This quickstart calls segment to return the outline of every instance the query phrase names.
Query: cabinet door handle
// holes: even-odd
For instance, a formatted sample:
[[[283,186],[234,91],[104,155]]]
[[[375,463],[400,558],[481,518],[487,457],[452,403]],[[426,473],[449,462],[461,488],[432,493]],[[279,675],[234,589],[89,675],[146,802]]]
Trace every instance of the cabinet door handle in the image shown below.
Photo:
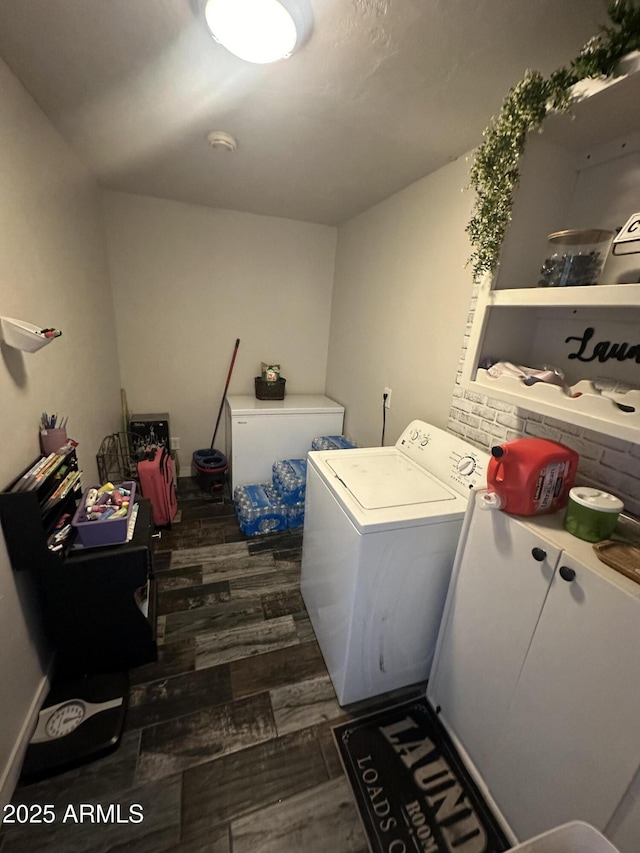
[[[545,560],[547,556],[546,551],[538,547],[534,547],[531,552],[533,557],[536,561],[541,562]]]
[[[575,570],[572,569],[566,566],[560,566],[559,573],[562,579],[568,582],[572,582],[575,578],[576,574]]]

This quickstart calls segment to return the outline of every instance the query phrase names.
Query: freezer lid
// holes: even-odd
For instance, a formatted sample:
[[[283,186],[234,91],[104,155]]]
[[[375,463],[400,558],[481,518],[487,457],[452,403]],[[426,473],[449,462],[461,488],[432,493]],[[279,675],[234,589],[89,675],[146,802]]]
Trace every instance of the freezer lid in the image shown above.
[[[421,467],[400,453],[345,456],[343,451],[336,451],[332,457],[326,461],[326,465],[343,484],[359,504],[365,509],[378,509],[456,500],[456,495]]]
[[[248,395],[233,395],[226,398],[226,402],[231,415],[247,417],[266,414],[277,415],[310,414],[329,414],[333,413],[344,414],[344,407],[329,398],[322,395],[285,395],[284,400],[260,400]]]

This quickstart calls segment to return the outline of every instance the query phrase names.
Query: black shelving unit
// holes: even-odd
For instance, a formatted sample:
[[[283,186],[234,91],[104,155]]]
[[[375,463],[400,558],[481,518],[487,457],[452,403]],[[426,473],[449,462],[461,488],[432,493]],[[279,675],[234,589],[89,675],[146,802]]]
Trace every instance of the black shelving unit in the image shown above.
[[[155,635],[155,589],[153,577],[151,534],[154,530],[149,500],[140,499],[134,534],[129,542],[97,548],[77,548],[71,536],[60,551],[54,552],[46,545],[52,533],[69,516],[69,522],[81,496],[80,483],[64,498],[45,510],[47,503],[66,474],[79,468],[74,450],[31,491],[17,491],[16,487],[37,460],[0,492],[0,519],[12,568],[18,572],[29,572],[39,593],[45,630],[56,652],[56,680],[126,670],[158,659]],[[138,606],[139,591],[146,588],[147,614]]]
[[[19,491],[15,490],[25,479],[26,475],[43,456],[36,459],[10,483],[0,494],[0,519],[8,552],[14,571],[37,571],[58,567],[66,552],[66,548],[59,552],[52,552],[47,546],[47,540],[56,527],[66,515],[70,522],[81,495],[80,483],[63,499],[46,510],[46,505],[66,474],[78,470],[77,454],[73,451],[64,457],[60,457],[58,464],[32,489]]]

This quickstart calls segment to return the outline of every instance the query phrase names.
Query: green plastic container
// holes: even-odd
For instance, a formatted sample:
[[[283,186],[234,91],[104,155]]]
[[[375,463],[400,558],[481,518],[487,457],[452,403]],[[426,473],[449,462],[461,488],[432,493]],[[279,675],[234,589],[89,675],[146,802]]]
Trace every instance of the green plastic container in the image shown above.
[[[584,487],[574,487],[570,491],[564,522],[565,529],[578,538],[591,542],[597,542],[610,538],[616,526],[619,514],[624,508],[623,502],[615,496],[594,488]]]

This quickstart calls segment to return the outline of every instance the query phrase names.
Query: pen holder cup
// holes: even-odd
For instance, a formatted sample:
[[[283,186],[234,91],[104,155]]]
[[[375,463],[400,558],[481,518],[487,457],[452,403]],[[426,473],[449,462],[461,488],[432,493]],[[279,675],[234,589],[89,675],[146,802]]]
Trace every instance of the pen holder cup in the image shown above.
[[[48,455],[56,451],[67,442],[67,433],[65,428],[52,428],[54,429],[40,430],[40,443],[43,454]]]

